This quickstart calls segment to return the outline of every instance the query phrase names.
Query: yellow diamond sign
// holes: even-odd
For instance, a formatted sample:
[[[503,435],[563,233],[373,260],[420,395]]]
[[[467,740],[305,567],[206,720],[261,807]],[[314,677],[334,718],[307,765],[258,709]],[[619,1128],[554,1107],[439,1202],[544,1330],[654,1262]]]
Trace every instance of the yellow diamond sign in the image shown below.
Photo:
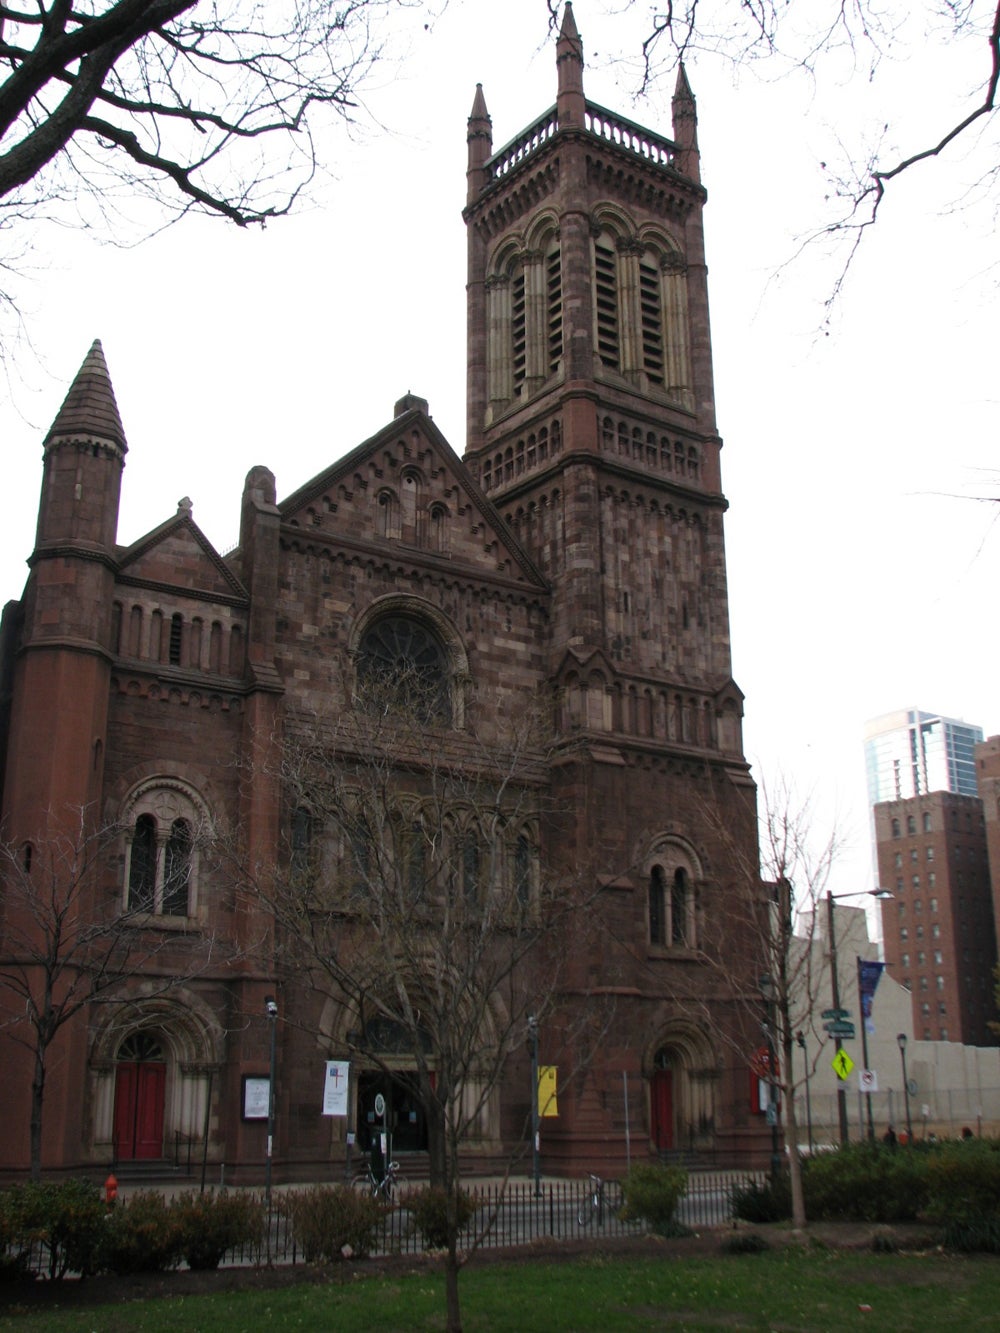
[[[845,1050],[838,1051],[832,1062],[832,1067],[838,1078],[842,1080],[846,1080],[850,1074],[854,1067],[854,1062]]]

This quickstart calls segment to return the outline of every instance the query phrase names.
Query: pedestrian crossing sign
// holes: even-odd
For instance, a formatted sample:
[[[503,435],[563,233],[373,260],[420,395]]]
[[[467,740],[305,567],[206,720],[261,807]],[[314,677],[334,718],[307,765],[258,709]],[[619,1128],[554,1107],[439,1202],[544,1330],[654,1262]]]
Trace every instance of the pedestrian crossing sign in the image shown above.
[[[832,1062],[832,1067],[837,1076],[841,1080],[846,1080],[850,1074],[854,1067],[854,1062],[845,1050],[841,1049],[835,1056]]]

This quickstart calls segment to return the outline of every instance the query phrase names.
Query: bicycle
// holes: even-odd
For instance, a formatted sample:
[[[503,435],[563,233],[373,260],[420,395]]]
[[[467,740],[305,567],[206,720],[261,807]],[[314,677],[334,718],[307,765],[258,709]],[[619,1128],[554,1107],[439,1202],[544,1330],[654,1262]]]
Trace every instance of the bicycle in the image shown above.
[[[377,1176],[370,1161],[365,1171],[358,1173],[352,1181],[354,1189],[366,1194],[379,1201],[388,1204],[392,1203],[394,1193],[403,1182],[398,1163],[394,1161],[389,1161],[381,1178]]]
[[[587,1199],[580,1207],[577,1219],[579,1227],[587,1226],[596,1219],[599,1225],[603,1223],[604,1203],[604,1182],[599,1176],[592,1174],[589,1177],[590,1184]]]

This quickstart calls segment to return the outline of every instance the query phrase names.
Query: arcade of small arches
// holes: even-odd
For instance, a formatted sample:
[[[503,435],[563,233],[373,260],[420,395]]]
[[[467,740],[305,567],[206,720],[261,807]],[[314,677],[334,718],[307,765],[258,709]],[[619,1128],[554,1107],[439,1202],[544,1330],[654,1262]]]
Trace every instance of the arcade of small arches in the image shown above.
[[[480,480],[483,491],[488,492],[519,477],[543,465],[562,451],[561,422],[555,417],[548,425],[544,425],[520,438],[513,444],[483,460]]]
[[[678,439],[671,440],[668,436],[647,430],[623,420],[605,416],[601,422],[601,441],[603,450],[665,473],[672,473],[676,479],[687,484],[700,481],[701,465],[699,448],[693,443],[685,443]]]
[[[673,742],[698,748],[734,752],[739,746],[739,707],[736,698],[700,695],[690,692],[607,680],[599,670],[585,676],[572,671],[565,677],[561,694],[561,724],[564,729],[583,729],[617,733],[654,741]]]
[[[121,601],[114,601],[112,609],[111,649],[113,653],[141,661],[173,666],[218,675],[239,676],[243,673],[245,632],[241,623],[221,619],[207,620],[201,616],[186,617],[180,612],[170,613],[159,607],[146,608],[137,602],[128,607]]]
[[[475,812],[457,806],[442,816],[436,808],[425,814],[418,799],[391,809],[374,809],[362,794],[345,792],[342,804],[324,821],[310,805],[296,803],[289,816],[290,865],[294,881],[313,882],[318,878],[340,887],[344,910],[360,913],[421,906],[434,910],[434,904],[448,901],[452,915],[459,907],[479,919],[484,914],[504,919],[536,910],[540,892],[539,835],[534,822],[516,817],[505,823],[491,819],[488,828]]]

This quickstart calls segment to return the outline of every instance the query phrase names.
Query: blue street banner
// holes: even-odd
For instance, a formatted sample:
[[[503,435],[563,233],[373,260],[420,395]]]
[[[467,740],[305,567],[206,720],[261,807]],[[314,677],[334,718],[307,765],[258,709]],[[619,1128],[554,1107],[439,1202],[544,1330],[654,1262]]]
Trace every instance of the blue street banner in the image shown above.
[[[874,1035],[874,1027],[872,1015],[873,1001],[885,964],[879,961],[866,960],[859,957],[857,961],[861,1014],[865,1029],[869,1035]]]

